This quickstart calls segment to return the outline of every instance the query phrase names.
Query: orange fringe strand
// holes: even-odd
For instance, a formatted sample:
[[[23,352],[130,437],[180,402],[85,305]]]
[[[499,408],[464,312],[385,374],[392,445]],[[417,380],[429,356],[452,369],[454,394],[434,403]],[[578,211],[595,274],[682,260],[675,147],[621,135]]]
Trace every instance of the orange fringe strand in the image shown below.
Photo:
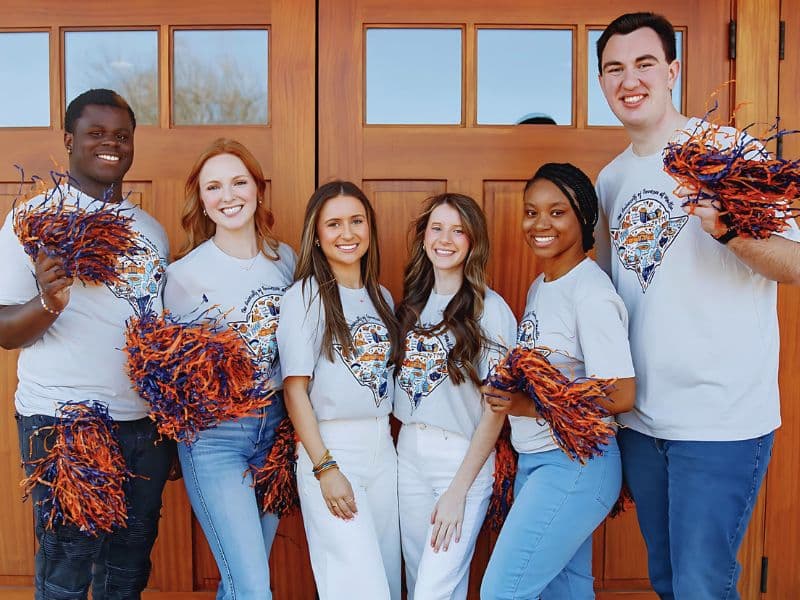
[[[483,526],[496,533],[500,531],[509,512],[514,499],[514,484],[517,468],[517,454],[512,445],[510,437],[511,431],[509,422],[506,420],[496,443],[496,448],[493,490]]]
[[[103,200],[90,199],[83,207],[80,203],[80,196],[74,197],[69,187],[64,189],[65,181],[69,181],[68,175],[52,172],[55,187],[44,192],[44,199],[38,203],[24,205],[14,211],[14,230],[26,253],[34,262],[40,250],[62,259],[67,277],[74,277],[87,284],[114,284],[119,282],[120,275],[116,269],[120,259],[140,251],[135,242],[136,234],[132,229],[133,217],[125,214],[125,210],[116,204],[108,202],[111,192],[110,188]]]
[[[126,466],[121,452],[112,432],[114,424],[105,405],[95,402],[71,402],[60,405],[57,421],[53,426],[40,428],[32,435],[45,436],[45,443],[52,440],[53,444],[45,457],[25,464],[36,466],[31,475],[21,482],[25,500],[30,496],[35,486],[42,485],[49,488],[40,503],[46,519],[45,526],[51,530],[57,525],[74,525],[88,535],[95,536],[102,532],[111,533],[116,527],[126,527],[127,509],[123,484],[132,477]]]
[[[256,361],[239,334],[217,319],[209,318],[207,311],[191,322],[179,322],[166,311],[162,317],[151,313],[131,318],[127,324],[125,351],[127,355],[127,373],[137,391],[150,405],[150,418],[155,422],[160,433],[179,442],[192,443],[200,431],[213,427],[220,422],[252,415],[272,402],[272,393],[264,383]]]
[[[295,432],[290,420],[287,416],[276,429],[274,442],[263,467],[249,466],[253,477],[253,486],[256,491],[259,505],[263,513],[272,513],[280,517],[291,514],[299,509],[299,499],[295,475],[296,465],[296,441]]]
[[[772,157],[762,145],[793,132],[781,131],[763,140],[758,140],[744,132],[723,130],[720,124],[704,123],[697,126],[685,141],[670,143],[663,152],[664,170],[679,183],[679,187],[689,191],[691,195],[683,206],[694,206],[699,200],[708,199],[716,201],[721,212],[721,221],[743,237],[763,239],[774,233],[786,230],[788,220],[800,216],[800,208],[797,204],[800,194],[800,161],[789,161]]]
[[[545,356],[536,349],[513,348],[489,376],[487,383],[496,388],[508,391],[523,391],[531,398],[541,419],[549,424],[556,444],[572,459],[583,463],[594,456],[602,454],[602,448],[615,434],[614,426],[602,420],[609,414],[597,401],[608,398],[608,393],[616,380],[608,379],[580,378],[572,381],[551,364]]]
[[[608,517],[614,518],[620,515],[634,505],[634,501],[629,488],[625,482],[623,481],[619,496],[617,500],[609,513]]]

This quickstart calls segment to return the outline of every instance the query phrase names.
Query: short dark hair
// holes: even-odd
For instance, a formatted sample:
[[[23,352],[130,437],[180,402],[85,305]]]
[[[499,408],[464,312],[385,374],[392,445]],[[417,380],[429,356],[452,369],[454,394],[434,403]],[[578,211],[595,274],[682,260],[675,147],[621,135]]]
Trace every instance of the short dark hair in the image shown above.
[[[590,179],[581,169],[570,163],[546,163],[540,167],[534,175],[526,183],[524,190],[525,194],[537,180],[545,179],[554,184],[568,200],[574,211],[581,227],[583,248],[584,252],[589,251],[594,245],[594,230],[599,216],[598,198],[594,187]]]
[[[111,106],[127,110],[131,120],[134,131],[136,126],[136,121],[134,112],[126,100],[121,96],[112,90],[101,88],[87,90],[76,97],[69,103],[66,111],[64,125],[66,133],[74,133],[74,124],[81,116],[85,107],[89,105]]]
[[[625,35],[646,27],[651,29],[657,34],[661,41],[667,63],[672,63],[677,57],[676,47],[675,32],[671,23],[664,16],[649,12],[640,12],[638,13],[628,13],[620,16],[610,23],[603,32],[597,42],[598,73],[602,74],[602,56],[609,39],[616,34]]]

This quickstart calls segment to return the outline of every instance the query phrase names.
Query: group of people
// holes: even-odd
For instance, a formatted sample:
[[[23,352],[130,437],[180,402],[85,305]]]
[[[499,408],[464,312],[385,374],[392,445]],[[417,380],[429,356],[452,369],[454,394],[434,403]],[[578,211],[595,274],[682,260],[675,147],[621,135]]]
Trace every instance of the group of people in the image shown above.
[[[164,229],[122,195],[122,181],[133,160],[135,117],[127,102],[110,90],[89,90],[72,101],[65,116],[65,142],[73,185],[63,193],[119,203],[133,218],[138,250],[117,285],[76,285],[55,253],[43,251],[32,261],[22,250],[9,215],[0,231],[0,345],[21,350],[15,399],[21,455],[28,462],[47,453],[39,430],[54,423],[59,402],[92,399],[107,404],[127,466],[138,475],[127,483],[128,525],[108,535],[91,536],[69,525],[47,526],[36,503],[36,598],[85,598],[90,586],[96,599],[137,598],[147,582],[165,482],[176,447],[161,439],[124,372],[124,323],[142,307],[189,317],[203,301],[224,308],[226,323],[241,334],[275,393],[273,402],[254,416],[223,422],[176,448],[187,491],[221,573],[218,598],[270,598],[268,559],[279,518],[260,511],[248,466],[263,464],[282,420],[289,416],[297,435],[297,486],[318,594],[322,600],[401,599],[401,564],[410,600],[465,599],[472,556],[492,492],[495,443],[508,416],[518,461],[513,503],[482,580],[482,599],[592,599],[591,534],[618,498],[623,476],[631,491],[647,547],[651,584],[662,599],[738,599],[736,555],[769,460],[774,431],[780,424],[777,381],[778,341],[775,281],[800,282],[800,234],[795,224],[765,240],[745,239],[728,229],[715,201],[704,200],[687,210],[660,161],[666,143],[705,123],[679,114],[670,95],[679,72],[673,27],[661,16],[639,12],[620,16],[602,33],[597,48],[600,83],[611,108],[630,135],[631,145],[601,172],[596,185],[573,164],[543,164],[525,185],[520,229],[542,272],[531,284],[520,323],[501,296],[487,286],[489,242],[485,215],[474,198],[450,192],[427,199],[411,226],[411,247],[397,304],[379,282],[379,251],[375,215],[369,199],[355,183],[334,180],[319,187],[308,201],[298,253],[274,236],[261,167],[247,148],[232,139],[217,139],[198,157],[187,178],[183,225],[187,242],[171,265]],[[596,457],[581,463],[561,452],[528,396],[484,385],[491,368],[514,346],[548,349],[550,362],[573,378],[587,376],[617,380],[602,406],[622,427]],[[389,427],[391,413],[402,423],[396,445]]]

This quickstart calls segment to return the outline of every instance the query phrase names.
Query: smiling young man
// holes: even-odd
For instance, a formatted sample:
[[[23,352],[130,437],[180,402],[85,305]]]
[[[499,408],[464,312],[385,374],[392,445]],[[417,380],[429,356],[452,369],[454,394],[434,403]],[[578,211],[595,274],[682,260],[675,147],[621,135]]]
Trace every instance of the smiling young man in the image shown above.
[[[104,403],[116,424],[115,434],[128,469],[137,475],[125,487],[128,510],[127,525],[108,535],[93,536],[72,525],[46,525],[46,516],[39,503],[47,488],[41,484],[33,490],[36,535],[38,540],[35,581],[37,599],[85,598],[92,579],[93,562],[97,559],[92,597],[105,600],[139,598],[150,572],[149,554],[157,534],[162,492],[174,448],[167,440],[154,444],[159,437],[147,414],[146,404],[133,391],[124,370],[124,333],[126,319],[143,310],[162,311],[161,296],[168,253],[167,238],[159,223],[122,196],[122,180],[133,162],[135,117],[125,100],[111,90],[94,89],[77,96],[66,111],[64,140],[69,159],[70,183],[52,191],[52,202],[78,203],[89,211],[100,204],[91,200],[104,199],[118,204],[133,220],[138,251],[119,262],[120,283],[87,285],[67,277],[61,259],[43,250],[33,262],[25,253],[13,230],[13,214],[8,215],[0,232],[0,254],[4,263],[0,275],[0,344],[5,348],[21,348],[15,402],[22,461],[33,461],[47,454],[46,437],[37,430],[52,425],[60,402],[90,400]],[[42,203],[40,195],[29,202]]]
[[[736,557],[769,460],[775,430],[780,424],[778,388],[778,325],[776,311],[777,281],[800,284],[800,235],[794,222],[785,233],[762,240],[740,238],[726,226],[713,202],[704,200],[690,213],[682,207],[683,199],[675,195],[676,183],[663,170],[662,153],[667,142],[704,125],[702,120],[684,117],[674,106],[670,95],[680,72],[673,27],[665,18],[647,12],[619,16],[603,33],[597,43],[600,83],[610,107],[628,132],[632,144],[603,169],[596,182],[602,215],[598,224],[598,261],[608,269],[630,315],[629,334],[637,381],[635,410],[620,416],[619,440],[625,477],[636,501],[638,518],[648,549],[649,571],[654,590],[664,599],[718,600],[739,598],[736,585],[740,569]]]

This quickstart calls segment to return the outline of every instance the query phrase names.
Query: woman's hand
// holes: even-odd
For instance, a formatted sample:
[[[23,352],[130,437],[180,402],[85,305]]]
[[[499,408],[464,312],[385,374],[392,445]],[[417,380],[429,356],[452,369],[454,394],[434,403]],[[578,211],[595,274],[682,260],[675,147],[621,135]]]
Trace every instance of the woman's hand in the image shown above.
[[[509,392],[497,389],[490,386],[483,386],[481,389],[484,399],[490,409],[495,413],[500,413],[512,416],[537,418],[538,414],[535,408],[533,401],[523,392]]]
[[[456,543],[460,541],[465,507],[465,494],[454,491],[448,488],[440,497],[435,506],[431,516],[432,532],[430,545],[436,553],[440,550],[447,551],[452,540]]]
[[[70,296],[70,287],[74,280],[66,276],[62,259],[49,255],[43,247],[38,253],[34,264],[35,270],[35,276],[39,287],[42,300],[49,309],[56,313],[62,312],[68,304]]]
[[[324,499],[329,510],[334,516],[346,520],[351,520],[357,513],[357,509],[351,484],[338,468],[331,468],[321,473],[319,478],[321,491]]]

